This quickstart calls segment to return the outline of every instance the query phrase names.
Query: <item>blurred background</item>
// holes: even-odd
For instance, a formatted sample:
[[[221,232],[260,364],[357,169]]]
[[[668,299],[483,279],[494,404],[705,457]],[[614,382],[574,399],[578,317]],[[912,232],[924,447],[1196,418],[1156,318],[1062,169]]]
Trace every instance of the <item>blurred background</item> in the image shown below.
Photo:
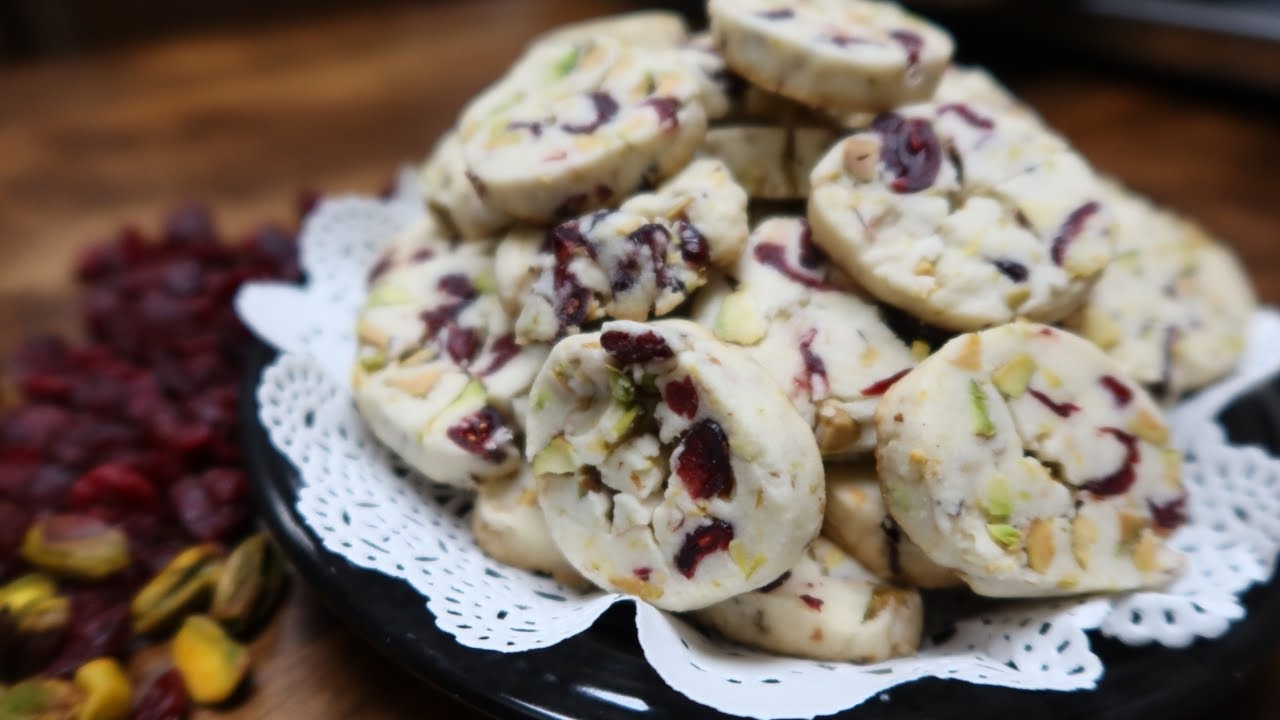
[[[961,59],[1025,69],[1064,59],[1112,63],[1259,92],[1280,93],[1280,0],[920,0],[904,2],[951,27],[958,37]],[[380,6],[423,4],[392,0],[225,0],[216,2],[178,3],[155,0],[0,0],[0,62],[17,63],[45,57],[111,48],[176,34],[277,24],[301,18],[361,12]],[[702,19],[701,1],[646,2],[600,0],[601,14],[636,7],[680,8],[696,22]],[[540,0],[527,0],[534,7]]]

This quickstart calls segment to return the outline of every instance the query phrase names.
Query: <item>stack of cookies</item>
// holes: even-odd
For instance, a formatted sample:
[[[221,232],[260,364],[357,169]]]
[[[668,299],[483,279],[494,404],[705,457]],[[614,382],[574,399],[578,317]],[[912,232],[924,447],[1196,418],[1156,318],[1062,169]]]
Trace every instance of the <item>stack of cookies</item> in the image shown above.
[[[992,598],[1038,597],[1159,587],[1178,575],[1183,560],[1166,542],[1190,511],[1161,407],[1229,372],[1241,353],[1254,298],[1238,261],[1194,223],[1098,176],[1079,153],[982,69],[952,67],[948,33],[892,4],[854,0],[709,0],[710,32],[691,36],[680,17],[657,11],[567,26],[536,40],[509,71],[467,106],[420,171],[428,219],[390,242],[370,274],[352,383],[358,407],[377,436],[428,478],[477,491],[473,525],[479,545],[497,560],[572,584],[626,593],[690,618],[746,645],[795,656],[866,663],[916,652],[926,590],[960,586]]]

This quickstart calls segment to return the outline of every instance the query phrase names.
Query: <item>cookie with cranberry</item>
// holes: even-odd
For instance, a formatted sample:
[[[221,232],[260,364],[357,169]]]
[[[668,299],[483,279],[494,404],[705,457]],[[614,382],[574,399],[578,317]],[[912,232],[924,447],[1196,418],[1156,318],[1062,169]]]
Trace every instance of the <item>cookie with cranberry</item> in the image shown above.
[[[605,323],[603,332],[571,336],[557,343],[534,383],[527,421],[527,451],[539,480],[539,499],[553,538],[574,568],[600,587],[637,596],[661,608],[678,611],[698,609],[765,585],[794,565],[820,528],[824,494],[820,455],[808,427],[764,371],[734,346],[719,342],[699,326],[683,320],[666,320],[646,324],[622,321]]]
[[[1232,251],[1209,235],[1201,226],[1118,185],[1108,183],[1107,199],[1116,209],[1117,257],[1106,269],[1081,310],[1067,321],[1067,325],[1102,347],[1134,379],[1145,385],[1160,399],[1169,403],[1184,393],[1203,386],[1229,373],[1243,353],[1250,317],[1257,304],[1249,277]]]
[[[740,254],[747,235],[747,196],[721,160],[705,159],[694,162],[654,192],[632,197],[616,211],[599,211],[555,227],[534,262],[539,272],[525,294],[515,330],[522,341],[549,341],[578,331],[586,324],[606,317],[639,321],[670,314],[706,282],[710,269],[732,263]]]
[[[700,152],[721,160],[727,165],[734,177],[752,199],[769,200],[803,200],[809,196],[809,176],[815,166],[840,136],[830,128],[763,125],[730,125],[709,129]]]
[[[973,330],[1021,318],[1054,323],[1081,305],[1114,252],[1109,205],[1097,177],[1080,155],[1036,120],[1000,114],[976,104],[915,106],[877,117],[870,129],[844,138],[821,160],[811,176],[808,215],[815,241],[868,292],[929,324],[956,331]]]
[[[499,562],[528,571],[546,574],[568,587],[584,590],[592,586],[569,565],[551,537],[537,500],[536,479],[529,464],[524,464],[517,473],[509,477],[489,479],[477,483],[477,492],[471,518],[471,526],[477,545],[488,555]]]
[[[517,346],[511,322],[492,289],[492,242],[453,243],[442,238],[440,229],[430,220],[395,239],[370,274],[370,288],[357,322],[358,351],[352,378],[355,403],[372,432],[411,466],[436,481],[470,488],[473,479],[507,476],[519,466],[520,453],[515,441],[520,405],[548,349],[543,345]]]
[[[930,98],[953,54],[953,43],[948,33],[893,4],[858,0],[712,0],[708,3],[711,31],[729,66],[754,84],[815,108],[841,113],[885,110]]]
[[[1120,591],[1163,586],[1180,572],[1184,559],[1166,543],[1168,535],[1185,521],[1187,497],[1180,480],[1180,454],[1170,444],[1170,433],[1157,405],[1142,387],[1125,377],[1120,366],[1085,339],[1041,324],[1018,322],[954,338],[888,390],[877,411],[877,469],[887,507],[897,524],[936,564],[955,569],[975,593],[996,597],[1025,597]]]
[[[826,470],[827,501],[822,534],[829,540],[851,555],[856,561],[876,576],[895,585],[925,589],[954,587],[962,584],[954,572],[935,563],[907,537],[887,513],[874,463],[827,463]]]
[[[875,446],[874,410],[885,390],[916,363],[915,353],[889,328],[879,307],[830,264],[824,253],[813,243],[806,222],[800,218],[777,217],[762,222],[751,234],[745,252],[734,266],[726,271],[726,279],[711,284],[696,299],[692,317],[723,341],[739,345],[782,388],[813,431],[824,457],[846,457],[870,452]]]
[[[867,571],[839,547],[825,540],[816,539],[793,568],[768,585],[696,612],[693,619],[714,629],[732,641],[767,652],[826,661],[869,663],[916,654],[923,626],[923,600],[916,590],[892,586]]]
[[[687,164],[700,144],[706,128],[706,113],[700,101],[703,90],[698,71],[682,53],[646,50],[601,37],[535,47],[504,78],[465,109],[458,130],[469,179],[483,202],[520,220],[538,225],[566,219],[600,207],[613,206],[643,185],[669,177]]]

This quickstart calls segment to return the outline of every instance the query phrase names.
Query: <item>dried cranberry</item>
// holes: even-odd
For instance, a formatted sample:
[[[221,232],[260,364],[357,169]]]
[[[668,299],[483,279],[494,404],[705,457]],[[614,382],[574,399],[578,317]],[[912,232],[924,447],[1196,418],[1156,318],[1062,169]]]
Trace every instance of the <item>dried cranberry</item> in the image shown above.
[[[994,266],[1004,275],[1013,282],[1020,283],[1026,281],[1029,275],[1029,269],[1023,264],[1016,261],[1005,259],[996,259],[991,261]]]
[[[36,469],[28,480],[23,497],[26,503],[32,508],[38,510],[57,510],[65,505],[69,494],[76,481],[76,474],[55,464],[45,464]]]
[[[679,127],[679,119],[677,114],[680,104],[678,100],[668,97],[655,97],[647,100],[644,104],[654,109],[659,119],[659,127],[663,130],[669,131]]]
[[[806,392],[813,393],[815,383],[820,381],[829,387],[827,371],[824,361],[813,351],[812,347],[817,335],[817,328],[811,328],[802,335],[799,345],[803,368],[802,374],[796,378],[796,385]]]
[[[1131,402],[1133,395],[1132,390],[1122,381],[1111,375],[1105,375],[1100,378],[1100,382],[1105,389],[1112,395],[1115,405],[1119,408],[1124,408]]]
[[[669,273],[666,263],[667,249],[671,239],[670,232],[662,224],[650,223],[641,226],[627,236],[628,243],[638,249],[645,249],[649,252],[650,262],[658,287],[673,287],[677,285]]]
[[[507,451],[502,445],[502,439],[510,433],[496,409],[487,406],[466,417],[448,429],[446,434],[454,443],[469,453],[493,463],[502,463],[507,457]]]
[[[491,375],[499,371],[509,363],[521,350],[521,346],[517,343],[513,334],[509,333],[500,337],[492,343],[488,350],[490,361],[484,368],[476,371],[476,376],[483,377]]]
[[[128,648],[131,638],[131,628],[127,599],[114,597],[109,592],[93,591],[75,593],[72,599],[65,643],[60,653],[48,666],[45,672],[50,675],[59,676],[67,675],[89,660],[102,656],[121,657]]]
[[[445,344],[447,354],[455,363],[462,364],[468,363],[475,355],[479,348],[480,338],[473,329],[454,325],[448,328]]]
[[[1082,486],[1083,489],[1097,496],[1108,496],[1121,494],[1129,490],[1136,478],[1135,467],[1140,460],[1140,450],[1136,437],[1126,431],[1110,427],[1103,427],[1100,432],[1114,437],[1125,447],[1125,456],[1120,467],[1109,475],[1085,482]]]
[[[466,275],[459,273],[452,273],[441,277],[437,283],[437,289],[460,300],[472,300],[478,296],[478,292],[471,280]]]
[[[798,597],[811,609],[820,612],[823,605],[824,605],[824,601],[811,595],[806,594],[802,594]]]
[[[9,417],[3,427],[3,435],[0,439],[0,446],[42,449],[50,447],[60,435],[66,432],[68,426],[72,421],[72,413],[65,409],[51,405],[40,404],[20,407]]]
[[[691,420],[697,413],[699,406],[699,398],[697,390],[691,377],[687,376],[680,380],[668,382],[663,391],[665,401],[674,413]]]
[[[690,496],[696,499],[704,499],[714,497],[726,497],[732,494],[735,484],[728,439],[719,423],[709,418],[703,418],[683,433],[678,446],[673,454],[674,470],[683,483]]]
[[[791,576],[791,571],[785,571],[782,575],[765,585],[759,588],[758,592],[765,593],[769,593],[774,591],[787,581]]]
[[[165,222],[164,239],[169,245],[176,246],[213,243],[218,241],[213,219],[207,207],[198,203],[187,203],[171,210]]]
[[[29,512],[15,503],[0,499],[0,580],[6,578],[20,563],[18,552],[23,538],[32,518]]]
[[[171,485],[168,492],[171,507],[189,535],[200,541],[214,541],[227,539],[244,527],[249,517],[249,509],[237,504],[225,505],[219,504],[200,476],[185,476]]]
[[[884,394],[899,380],[910,372],[912,368],[906,368],[895,373],[864,388],[860,392],[861,396],[870,397],[880,396]]]
[[[612,96],[604,92],[597,91],[589,93],[588,98],[593,106],[594,116],[591,121],[585,124],[562,124],[562,129],[566,132],[576,134],[592,133],[615,117],[619,108],[617,101]]]
[[[1086,222],[1101,209],[1100,204],[1095,201],[1090,201],[1071,212],[1051,242],[1051,258],[1055,264],[1061,266],[1064,261],[1068,246],[1081,233]]]
[[[633,570],[634,575],[643,582],[647,582],[650,580],[652,573],[652,568],[648,567],[640,567]]]
[[[710,263],[710,249],[707,240],[695,226],[685,220],[676,221],[676,231],[679,238],[679,247],[684,260],[694,266],[702,267]]]
[[[635,335],[624,331],[611,330],[603,333],[601,337],[601,344],[610,355],[624,365],[644,363],[657,359],[668,359],[674,357],[673,351],[662,337],[650,330]]]
[[[988,130],[994,128],[994,122],[989,118],[979,114],[966,104],[962,103],[947,103],[938,107],[937,111],[939,115],[950,112],[956,114],[966,122],[976,128],[984,130]]]
[[[155,678],[137,700],[132,720],[183,720],[188,716],[190,700],[181,678],[176,669],[172,669]]]
[[[713,553],[727,550],[734,537],[734,530],[732,525],[718,518],[712,518],[709,523],[702,525],[686,536],[674,559],[675,568],[685,577],[691,579],[695,574],[702,560]]]
[[[1027,393],[1054,413],[1060,417],[1068,418],[1081,409],[1078,405],[1068,402],[1057,402],[1050,398],[1044,393],[1033,388],[1027,388]]]
[[[826,253],[814,242],[810,226],[807,222],[802,221],[803,228],[799,238],[799,255],[798,259],[801,266],[810,270],[821,270],[825,265],[828,259]]]
[[[856,45],[879,44],[865,38],[850,35],[838,32],[833,32],[822,37],[839,48],[844,48]]]
[[[835,289],[835,286],[791,266],[786,256],[786,249],[781,245],[770,243],[759,243],[753,250],[754,257],[757,261],[774,269],[790,279],[807,287],[822,290],[828,290]]]
[[[1155,523],[1159,528],[1170,531],[1177,529],[1187,521],[1187,517],[1185,505],[1188,498],[1184,495],[1166,503],[1158,504],[1148,500],[1148,505]]]
[[[112,462],[98,465],[81,476],[70,489],[67,498],[68,508],[76,510],[87,510],[96,506],[124,510],[140,509],[153,513],[162,512],[163,504],[154,486],[142,475],[130,466]]]
[[[890,183],[891,190],[900,193],[914,193],[932,186],[941,167],[942,150],[931,124],[926,120],[918,118],[905,118],[895,113],[885,113],[875,118],[871,127],[881,135],[881,160],[895,177]]]
[[[920,57],[920,52],[923,47],[923,40],[920,35],[910,31],[901,30],[890,31],[890,36],[903,47],[907,54],[908,64],[908,68],[913,68],[918,65]]]

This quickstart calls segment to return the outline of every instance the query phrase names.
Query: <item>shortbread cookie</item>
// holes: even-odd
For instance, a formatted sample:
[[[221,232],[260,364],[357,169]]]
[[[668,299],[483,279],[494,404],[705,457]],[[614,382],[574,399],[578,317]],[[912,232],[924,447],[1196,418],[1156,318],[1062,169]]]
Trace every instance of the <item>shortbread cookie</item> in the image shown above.
[[[682,53],[645,50],[600,38],[568,44],[553,44],[532,49],[510,73],[465,109],[459,128],[468,175],[482,201],[521,220],[537,224],[567,219],[595,208],[613,205],[645,183],[671,176],[689,161],[706,132],[706,115],[699,98],[703,89],[697,70]]]
[[[819,660],[866,663],[913,655],[919,645],[923,624],[923,603],[918,591],[885,585],[834,544],[818,538],[808,548],[799,563],[781,577],[761,589],[732,598],[695,613],[695,619],[734,641],[764,651]]]
[[[539,477],[539,498],[554,540],[577,570],[601,587],[635,595],[661,608],[678,611],[702,608],[766,584],[794,565],[820,528],[824,494],[821,460],[811,432],[762,369],[737,349],[719,342],[698,326],[687,321],[671,320],[649,323],[609,322],[600,333],[571,336],[557,343],[532,388],[526,450]]]
[[[1257,303],[1247,274],[1229,248],[1213,240],[1197,223],[1157,206],[1116,184],[1108,184],[1107,200],[1117,209],[1117,257],[1107,268],[1083,308],[1066,323],[1103,348],[1134,379],[1148,386],[1158,398],[1171,402],[1184,393],[1209,383],[1230,372],[1243,352],[1250,317]]]
[[[455,133],[451,131],[441,138],[419,172],[419,181],[424,198],[431,209],[439,214],[461,238],[491,240],[514,221],[507,215],[491,207],[483,201],[467,177],[460,143]]]
[[[916,364],[912,351],[885,323],[878,307],[829,264],[825,255],[811,241],[806,222],[798,218],[773,218],[762,223],[751,233],[746,250],[736,265],[728,271],[731,280],[710,285],[695,301],[693,317],[724,341],[742,345],[749,356],[761,365],[785,392],[813,430],[824,457],[839,457],[867,453],[875,448],[874,415],[876,405],[887,388]]]
[[[591,586],[566,560],[551,538],[542,512],[538,504],[535,477],[530,466],[525,463],[516,474],[505,478],[488,479],[478,483],[471,524],[477,545],[495,560],[521,569],[547,574],[563,584],[576,589],[586,589]]]
[[[1142,387],[1125,378],[1120,367],[1089,342],[1067,332],[1034,323],[1020,322],[957,337],[896,383],[885,395],[877,411],[878,471],[888,509],[903,530],[938,564],[955,569],[977,594],[999,597],[1024,597],[1127,590],[1163,585],[1180,572],[1182,557],[1165,544],[1165,537],[1184,521],[1186,496],[1180,481],[1180,458],[1159,410]]]
[[[688,36],[688,29],[681,15],[675,12],[660,10],[647,10],[613,15],[562,25],[537,37],[532,41],[531,46],[562,44],[593,40],[597,38],[608,38],[624,44],[641,48],[658,50],[674,48],[682,44]]]
[[[729,66],[755,84],[816,108],[837,112],[875,112],[930,98],[953,54],[953,42],[945,31],[901,9],[896,4],[853,0],[710,0],[708,7],[712,32]]]
[[[822,533],[828,540],[839,546],[873,574],[896,585],[926,589],[948,588],[963,584],[954,572],[935,563],[913,542],[907,537],[886,512],[874,463],[827,463],[826,470],[827,502]]]
[[[709,129],[701,150],[703,154],[720,159],[728,166],[734,177],[752,199],[777,200],[794,200],[807,198],[809,194],[809,174],[839,137],[835,131],[824,127],[803,127],[731,125]]]
[[[812,173],[808,215],[815,239],[842,268],[873,295],[931,324],[954,330],[972,330],[1020,318],[1056,322],[1078,308],[1113,254],[1111,212],[1096,177],[1084,160],[1061,139],[1033,120],[997,114],[977,105],[921,105],[878,116],[870,130],[850,136],[833,147]]]
[[[548,351],[545,345],[517,346],[510,320],[492,290],[492,243],[474,242],[453,244],[441,238],[440,229],[430,220],[396,239],[371,273],[370,289],[357,324],[359,347],[352,381],[356,405],[376,436],[416,469],[437,481],[469,488],[474,478],[500,477],[515,471],[520,461],[514,430],[519,427],[513,415]]]
[[[747,196],[720,160],[704,159],[693,163],[655,192],[633,197],[615,211],[600,211],[554,228],[539,265],[539,274],[527,294],[515,328],[521,341],[547,341],[576,332],[586,323],[606,317],[639,321],[670,313],[705,283],[709,268],[730,264],[739,257],[747,235]]]

